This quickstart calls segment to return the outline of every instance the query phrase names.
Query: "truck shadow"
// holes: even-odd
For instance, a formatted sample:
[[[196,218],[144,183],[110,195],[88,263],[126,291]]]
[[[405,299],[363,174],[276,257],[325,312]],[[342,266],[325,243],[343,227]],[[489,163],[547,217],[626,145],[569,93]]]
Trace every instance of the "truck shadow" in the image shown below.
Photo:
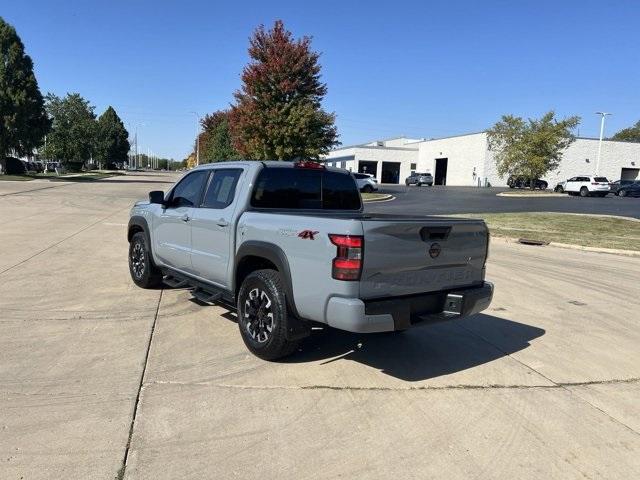
[[[454,373],[484,364],[527,348],[531,341],[545,334],[544,329],[485,314],[479,314],[465,319],[422,326],[403,332],[376,334],[355,334],[329,328],[315,333],[302,343],[299,352],[282,361],[288,363],[318,362],[323,360],[327,363],[344,360],[354,361],[370,366],[396,378],[408,381],[418,381]]]

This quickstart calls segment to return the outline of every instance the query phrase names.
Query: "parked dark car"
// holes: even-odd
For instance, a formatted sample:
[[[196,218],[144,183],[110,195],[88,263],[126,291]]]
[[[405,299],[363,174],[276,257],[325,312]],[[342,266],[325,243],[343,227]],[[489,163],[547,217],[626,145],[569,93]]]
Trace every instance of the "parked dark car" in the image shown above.
[[[44,168],[42,164],[38,162],[25,162],[27,170],[30,172],[39,173],[44,171]]]
[[[616,180],[618,181],[611,182],[610,185],[610,193],[617,195],[620,188],[624,186],[630,185],[637,181],[634,180]]]
[[[510,175],[507,181],[507,185],[511,188],[530,188],[533,180],[534,188],[544,190],[548,189],[548,184],[546,181],[538,179],[531,179],[524,177],[520,176],[516,176]]]
[[[6,173],[8,174],[19,175],[26,174],[28,170],[27,169],[26,162],[14,157],[5,157]]]
[[[617,195],[621,197],[633,196],[634,197],[640,197],[640,181],[634,181],[633,183],[621,186],[617,191]]]

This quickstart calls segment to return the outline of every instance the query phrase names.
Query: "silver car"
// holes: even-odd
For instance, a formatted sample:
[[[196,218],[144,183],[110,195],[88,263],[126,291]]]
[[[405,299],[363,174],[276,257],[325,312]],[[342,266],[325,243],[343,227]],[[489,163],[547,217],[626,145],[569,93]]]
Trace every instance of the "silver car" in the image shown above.
[[[408,177],[406,178],[405,183],[406,186],[412,185],[414,184],[418,186],[426,185],[429,186],[433,186],[433,176],[429,173],[413,173]]]
[[[356,181],[357,186],[360,191],[366,193],[370,193],[378,190],[378,186],[377,181],[373,176],[367,174],[361,173],[354,173],[353,175]]]

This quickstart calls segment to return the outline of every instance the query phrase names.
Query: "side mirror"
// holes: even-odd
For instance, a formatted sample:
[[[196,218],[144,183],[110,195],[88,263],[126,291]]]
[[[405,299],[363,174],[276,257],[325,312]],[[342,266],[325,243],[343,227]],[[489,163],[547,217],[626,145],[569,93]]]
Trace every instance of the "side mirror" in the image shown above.
[[[164,192],[162,191],[153,191],[149,192],[149,202],[152,204],[159,204],[163,205],[165,204],[164,197]]]

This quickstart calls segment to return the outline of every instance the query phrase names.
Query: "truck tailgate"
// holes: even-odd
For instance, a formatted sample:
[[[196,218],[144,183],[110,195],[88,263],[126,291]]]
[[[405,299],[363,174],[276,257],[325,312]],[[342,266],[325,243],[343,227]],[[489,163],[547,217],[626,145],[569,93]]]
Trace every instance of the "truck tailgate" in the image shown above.
[[[360,287],[360,297],[365,299],[407,295],[432,292],[480,284],[484,279],[484,265],[487,253],[488,234],[486,225],[480,220],[457,219],[433,217],[400,217],[386,216],[378,218],[362,218],[364,237],[364,259]]]

